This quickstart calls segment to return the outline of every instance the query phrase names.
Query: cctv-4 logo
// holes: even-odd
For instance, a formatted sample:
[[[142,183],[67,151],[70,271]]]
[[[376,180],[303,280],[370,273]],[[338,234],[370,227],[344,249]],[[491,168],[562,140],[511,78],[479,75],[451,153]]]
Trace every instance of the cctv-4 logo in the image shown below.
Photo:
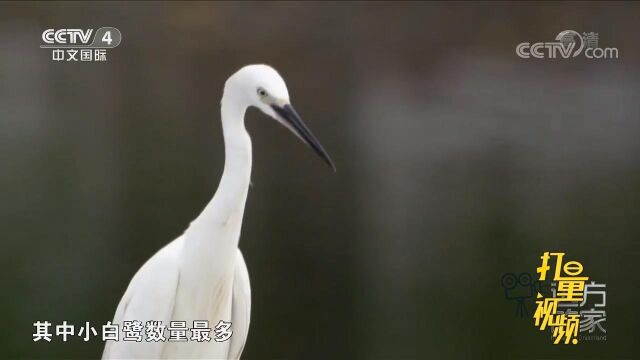
[[[47,29],[43,31],[41,48],[52,49],[52,60],[57,61],[106,61],[107,55],[107,49],[115,48],[121,43],[122,39],[121,33],[117,28],[111,27],[101,27],[96,30],[92,29]]]

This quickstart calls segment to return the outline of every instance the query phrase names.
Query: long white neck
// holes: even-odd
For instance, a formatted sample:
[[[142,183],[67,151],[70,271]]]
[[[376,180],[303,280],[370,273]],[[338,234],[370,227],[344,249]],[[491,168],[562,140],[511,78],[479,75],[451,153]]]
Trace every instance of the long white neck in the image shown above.
[[[252,151],[251,140],[245,128],[244,118],[247,107],[229,99],[226,95],[222,100],[221,105],[221,114],[225,148],[225,160],[224,171],[216,195],[223,194],[227,199],[242,203],[242,208],[244,208],[244,202],[246,198],[246,191],[250,183],[252,160]]]
[[[214,324],[220,320],[230,321],[232,316],[231,309],[234,275],[234,270],[238,260],[238,245],[251,171],[251,142],[244,126],[244,115],[247,107],[229,97],[226,90],[222,102],[221,114],[225,148],[225,162],[223,174],[215,195],[199,216],[192,222],[182,237],[176,240],[182,243],[179,254],[179,280],[171,319],[190,321],[199,319],[206,320]],[[197,351],[207,350],[207,358],[222,358],[227,356],[230,342],[212,343],[199,348],[180,343],[169,343],[163,353],[170,358],[192,358],[199,357]]]
[[[244,117],[247,107],[225,91],[221,104],[221,114],[225,148],[225,161],[223,174],[216,192],[212,199],[201,213],[191,224],[185,235],[186,239],[185,249],[189,254],[190,262],[197,258],[202,260],[201,265],[215,272],[228,270],[234,259],[239,240],[242,221],[250,181],[252,161],[252,152],[251,141],[244,124]]]

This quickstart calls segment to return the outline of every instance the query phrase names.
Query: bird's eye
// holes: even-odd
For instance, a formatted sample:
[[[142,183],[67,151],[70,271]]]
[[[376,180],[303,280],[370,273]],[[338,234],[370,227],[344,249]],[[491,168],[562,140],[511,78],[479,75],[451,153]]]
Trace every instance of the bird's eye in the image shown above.
[[[268,95],[266,91],[262,88],[258,88],[257,91],[258,95],[262,97],[266,97]]]

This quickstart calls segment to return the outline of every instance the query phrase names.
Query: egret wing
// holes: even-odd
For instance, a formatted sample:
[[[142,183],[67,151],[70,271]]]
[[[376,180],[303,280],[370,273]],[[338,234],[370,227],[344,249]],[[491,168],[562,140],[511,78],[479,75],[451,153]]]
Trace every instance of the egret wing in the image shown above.
[[[239,359],[247,339],[250,321],[251,293],[249,278],[247,268],[241,251],[238,249],[235,267],[233,288],[232,307],[232,326],[233,334],[231,340],[228,359]]]
[[[103,359],[161,358],[164,341],[122,341],[122,331],[123,321],[141,321],[143,326],[148,321],[160,321],[164,324],[168,323],[172,315],[179,278],[179,257],[183,244],[183,238],[179,237],[160,250],[144,264],[132,279],[126,291],[117,308],[113,323],[120,326],[120,341],[107,341],[103,354]]]

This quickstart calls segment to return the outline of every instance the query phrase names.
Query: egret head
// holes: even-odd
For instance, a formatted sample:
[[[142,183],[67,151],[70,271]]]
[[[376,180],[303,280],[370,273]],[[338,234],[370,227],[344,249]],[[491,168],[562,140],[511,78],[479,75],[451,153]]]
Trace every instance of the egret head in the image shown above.
[[[267,65],[249,65],[240,69],[228,79],[225,88],[225,95],[231,91],[234,97],[243,102],[248,106],[254,106],[286,127],[312,149],[335,171],[335,167],[331,159],[320,143],[304,123],[291,104],[288,91],[284,80],[276,70]]]

